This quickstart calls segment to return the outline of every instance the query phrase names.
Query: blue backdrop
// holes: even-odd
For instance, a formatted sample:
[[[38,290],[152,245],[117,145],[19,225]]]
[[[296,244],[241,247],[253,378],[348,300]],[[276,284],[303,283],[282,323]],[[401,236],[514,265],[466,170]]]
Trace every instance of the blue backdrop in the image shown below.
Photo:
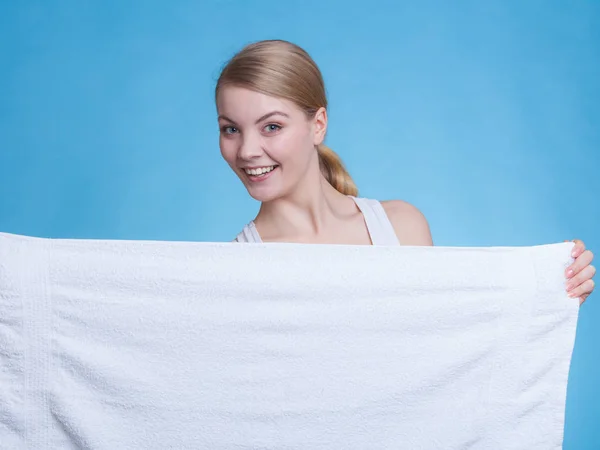
[[[456,246],[531,245],[580,238],[600,256],[600,178],[600,2],[596,1],[374,1],[367,2],[331,1],[278,2],[230,0],[175,1],[4,1],[0,3],[0,231],[48,237],[185,240],[230,240],[255,213],[258,207],[220,157],[213,90],[220,68],[233,53],[252,40],[282,37],[308,49],[323,71],[330,99],[330,125],[327,143],[342,156],[364,196],[381,199],[402,198],[417,205],[428,217],[436,245]],[[600,298],[595,293],[582,308],[568,391],[565,449],[600,449]]]

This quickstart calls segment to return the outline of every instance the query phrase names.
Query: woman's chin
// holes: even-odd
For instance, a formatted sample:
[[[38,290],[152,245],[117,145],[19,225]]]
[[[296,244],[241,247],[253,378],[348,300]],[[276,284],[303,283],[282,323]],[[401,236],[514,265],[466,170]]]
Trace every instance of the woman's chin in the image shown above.
[[[258,193],[249,191],[250,196],[257,201],[264,203],[272,201],[280,197],[281,196],[276,194],[278,193]]]
[[[278,189],[272,189],[274,188],[265,189],[261,187],[250,186],[246,186],[248,192],[251,197],[256,200],[260,202],[269,202],[281,197],[283,193]]]

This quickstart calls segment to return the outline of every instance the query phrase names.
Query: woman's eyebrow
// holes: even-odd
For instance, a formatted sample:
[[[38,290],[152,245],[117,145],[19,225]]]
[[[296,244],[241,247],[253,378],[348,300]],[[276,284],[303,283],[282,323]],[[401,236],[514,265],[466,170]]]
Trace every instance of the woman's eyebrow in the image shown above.
[[[278,115],[288,118],[289,118],[289,115],[283,112],[279,111],[272,111],[260,117],[255,123],[257,124],[262,121],[266,120],[268,118],[273,116]],[[224,120],[235,124],[236,122],[224,115],[219,115],[217,120]]]
[[[260,117],[255,123],[257,124],[262,121],[265,120],[270,117],[276,115],[285,116],[283,117],[289,118],[289,115],[283,112],[279,111],[273,111],[271,112],[266,114]]]

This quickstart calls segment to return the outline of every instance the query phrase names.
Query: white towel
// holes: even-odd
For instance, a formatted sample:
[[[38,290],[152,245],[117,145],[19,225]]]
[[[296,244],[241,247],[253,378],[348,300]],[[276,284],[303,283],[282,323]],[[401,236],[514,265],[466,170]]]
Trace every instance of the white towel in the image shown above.
[[[0,233],[0,444],[3,449],[400,449],[556,449],[562,445],[567,381],[579,310],[577,300],[566,297],[563,271],[572,260],[570,243],[528,247],[459,248],[160,242],[132,241],[53,240]]]

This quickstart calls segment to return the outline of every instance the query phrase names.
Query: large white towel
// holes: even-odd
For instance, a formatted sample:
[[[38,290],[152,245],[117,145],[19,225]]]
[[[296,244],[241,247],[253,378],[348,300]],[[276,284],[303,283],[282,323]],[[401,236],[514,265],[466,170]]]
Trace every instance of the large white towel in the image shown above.
[[[363,449],[554,449],[562,446],[567,381],[579,310],[577,301],[566,297],[563,271],[571,261],[571,243],[519,248],[385,247],[281,244],[199,243],[130,241],[57,240],[0,234],[0,441],[2,449]]]

